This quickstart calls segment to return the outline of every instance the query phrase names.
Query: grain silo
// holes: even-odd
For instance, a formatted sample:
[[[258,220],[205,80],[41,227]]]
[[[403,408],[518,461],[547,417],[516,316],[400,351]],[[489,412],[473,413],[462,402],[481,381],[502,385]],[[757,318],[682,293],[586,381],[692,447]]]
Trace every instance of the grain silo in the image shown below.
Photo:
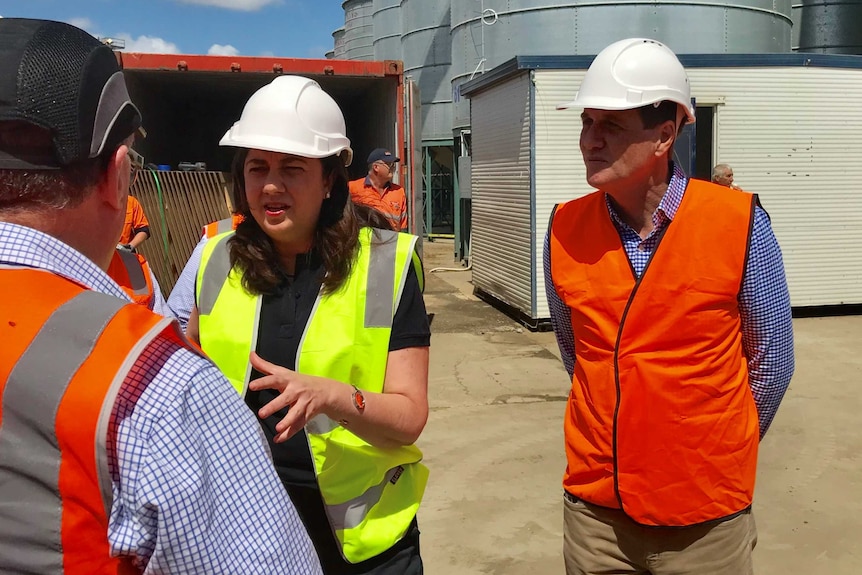
[[[345,45],[345,58],[352,60],[374,60],[373,42],[374,38],[372,14],[373,10],[373,0],[345,0],[342,5],[345,15],[344,37]]]
[[[373,0],[372,14],[373,32],[373,52],[375,60],[402,60],[402,51],[401,41],[402,27],[400,6],[401,0]]]

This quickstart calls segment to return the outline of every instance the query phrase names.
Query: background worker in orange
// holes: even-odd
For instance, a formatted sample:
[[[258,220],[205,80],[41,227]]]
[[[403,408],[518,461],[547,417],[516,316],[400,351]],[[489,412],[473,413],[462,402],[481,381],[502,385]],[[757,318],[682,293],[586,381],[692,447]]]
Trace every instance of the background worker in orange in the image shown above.
[[[112,50],[82,30],[65,23],[3,17],[0,26],[0,343],[0,573],[51,573],[71,575],[102,575],[124,573],[321,573],[309,538],[276,474],[254,418],[218,370],[180,335],[175,323],[134,304],[106,272],[123,225],[130,175],[128,149],[142,116],[127,92],[123,73]]]
[[[348,182],[352,200],[356,203],[369,206],[383,213],[391,223],[394,230],[406,232],[408,227],[407,206],[406,196],[402,187],[392,182],[395,173],[396,165],[400,160],[389,151],[383,148],[377,148],[370,153],[367,159],[368,172],[366,177]]]
[[[130,195],[127,202],[125,220],[122,232],[119,241],[118,248],[126,249],[133,252],[145,241],[150,237],[149,223],[143,208],[137,199]],[[133,170],[133,177],[137,178],[137,175],[143,167],[143,158],[133,150],[129,149]],[[134,184],[134,179],[130,185]]]
[[[164,298],[157,280],[144,256],[136,252],[136,246],[118,244],[107,271],[108,275],[129,295],[133,301],[162,316],[169,317],[173,315]],[[136,180],[143,166],[143,158],[133,150],[128,149],[131,167],[130,189]],[[134,197],[130,195],[128,199],[129,205],[134,201],[139,206]],[[129,210],[127,205],[126,222],[129,222]]]
[[[585,75],[575,100],[560,107],[581,110],[580,148],[589,185],[599,190],[554,208],[544,251],[546,291],[554,329],[571,385],[564,425],[567,465],[564,477],[564,558],[568,575],[603,573],[669,575],[744,575],[753,573],[751,554],[757,538],[751,511],[759,440],[766,433],[790,381],[794,366],[791,308],[781,255],[767,216],[751,194],[688,178],[672,161],[674,141],[684,125],[695,120],[687,74],[671,50],[657,41],[634,38],[614,43],[598,54]]]

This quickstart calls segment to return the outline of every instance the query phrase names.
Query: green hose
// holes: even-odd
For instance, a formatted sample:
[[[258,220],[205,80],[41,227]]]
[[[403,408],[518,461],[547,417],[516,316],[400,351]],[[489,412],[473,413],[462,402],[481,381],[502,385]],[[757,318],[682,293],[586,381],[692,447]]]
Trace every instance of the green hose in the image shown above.
[[[163,261],[167,267],[169,257],[168,230],[167,228],[164,198],[162,188],[157,173],[157,171],[151,170],[156,186],[159,203],[159,211],[161,227],[161,232],[163,243]]]

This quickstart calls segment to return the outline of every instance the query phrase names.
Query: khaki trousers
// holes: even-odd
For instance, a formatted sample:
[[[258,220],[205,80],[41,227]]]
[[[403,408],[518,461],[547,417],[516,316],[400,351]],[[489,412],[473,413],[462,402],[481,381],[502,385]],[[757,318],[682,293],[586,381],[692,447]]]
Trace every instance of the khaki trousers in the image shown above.
[[[564,540],[563,551],[567,575],[631,574],[644,575],[753,575],[753,568],[751,555],[757,541],[756,528],[752,512],[748,510],[728,519],[682,528],[645,527],[634,522],[621,511],[598,506],[564,497]]]

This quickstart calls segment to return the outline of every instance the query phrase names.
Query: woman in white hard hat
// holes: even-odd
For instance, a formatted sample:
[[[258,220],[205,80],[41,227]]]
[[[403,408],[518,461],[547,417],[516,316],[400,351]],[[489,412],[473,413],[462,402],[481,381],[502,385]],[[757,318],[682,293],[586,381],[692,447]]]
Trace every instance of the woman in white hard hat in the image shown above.
[[[373,210],[353,204],[349,198],[346,168],[352,155],[342,114],[335,101],[310,79],[283,75],[252,95],[238,120],[219,144],[238,148],[234,163],[234,200],[244,218],[237,228],[207,241],[197,273],[196,304],[188,329],[257,414],[271,447],[275,466],[311,536],[326,574],[407,574],[423,572],[415,516],[429,475],[414,444],[428,419],[427,384],[430,332],[421,291],[421,263],[415,253],[416,236],[371,227],[387,227],[386,219]]]

